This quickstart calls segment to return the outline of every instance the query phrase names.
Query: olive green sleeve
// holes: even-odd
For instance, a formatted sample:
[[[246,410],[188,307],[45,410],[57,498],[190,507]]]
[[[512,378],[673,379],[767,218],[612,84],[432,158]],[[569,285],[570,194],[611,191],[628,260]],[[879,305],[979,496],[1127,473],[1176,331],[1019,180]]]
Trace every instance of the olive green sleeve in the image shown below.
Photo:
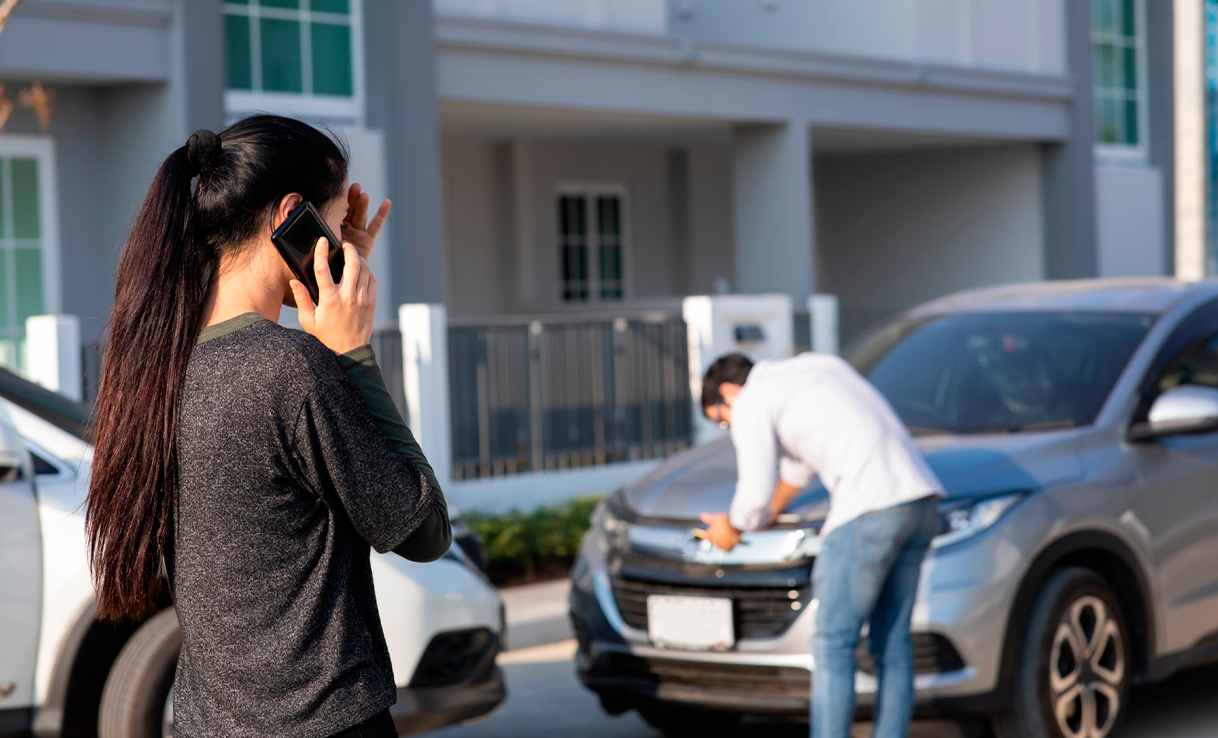
[[[433,561],[444,555],[451,545],[451,527],[448,515],[448,508],[434,471],[394,403],[385,383],[371,345],[364,345],[338,356],[345,374],[354,384],[362,396],[369,415],[395,451],[415,464],[431,489],[433,500],[432,511],[416,531],[393,551],[412,561]]]

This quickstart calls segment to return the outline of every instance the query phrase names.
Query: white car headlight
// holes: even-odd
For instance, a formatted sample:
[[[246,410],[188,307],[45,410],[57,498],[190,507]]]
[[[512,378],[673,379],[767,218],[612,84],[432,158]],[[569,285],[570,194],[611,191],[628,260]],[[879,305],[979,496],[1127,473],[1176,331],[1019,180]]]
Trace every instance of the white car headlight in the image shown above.
[[[940,506],[940,526],[938,535],[932,540],[931,548],[938,549],[968,539],[990,528],[1012,507],[1025,496],[1024,492],[1010,494],[977,500],[948,500]]]

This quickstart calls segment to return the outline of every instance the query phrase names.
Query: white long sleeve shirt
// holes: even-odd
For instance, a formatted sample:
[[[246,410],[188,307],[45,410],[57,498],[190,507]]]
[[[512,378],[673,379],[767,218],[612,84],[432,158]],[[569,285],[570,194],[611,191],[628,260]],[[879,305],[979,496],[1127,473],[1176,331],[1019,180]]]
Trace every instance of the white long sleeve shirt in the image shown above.
[[[795,487],[805,488],[817,474],[831,495],[831,507],[821,536],[861,515],[929,496],[942,496],[942,485],[917,449],[904,425],[884,397],[846,362],[837,356],[807,353],[787,360],[757,362],[731,408],[731,434],[737,453],[738,482],[729,513],[731,525],[742,530],[756,530],[768,524],[770,503],[779,478]]]

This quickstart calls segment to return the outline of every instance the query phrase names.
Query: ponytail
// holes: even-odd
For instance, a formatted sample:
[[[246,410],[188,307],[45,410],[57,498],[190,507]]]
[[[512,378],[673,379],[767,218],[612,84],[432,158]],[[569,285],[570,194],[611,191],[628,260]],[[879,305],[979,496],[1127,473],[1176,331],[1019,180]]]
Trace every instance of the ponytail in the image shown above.
[[[162,567],[172,541],[174,501],[178,488],[178,435],[180,402],[190,357],[201,325],[208,284],[225,258],[269,236],[270,214],[283,197],[293,192],[312,202],[329,202],[344,194],[348,155],[339,143],[310,125],[282,116],[258,115],[238,121],[219,135],[201,129],[162,163],[143,201],[119,261],[115,297],[92,428],[95,447],[85,520],[90,564],[96,589],[98,617],[108,620],[143,620],[167,602]]]
[[[90,561],[97,593],[98,616],[110,620],[144,620],[164,600],[166,592],[160,569],[172,528],[173,495],[176,490],[178,412],[187,366],[201,322],[207,273],[193,234],[192,164],[188,145],[172,153],[159,168],[138,213],[119,262],[114,305],[95,412],[93,435],[97,442],[91,475],[86,521]]]

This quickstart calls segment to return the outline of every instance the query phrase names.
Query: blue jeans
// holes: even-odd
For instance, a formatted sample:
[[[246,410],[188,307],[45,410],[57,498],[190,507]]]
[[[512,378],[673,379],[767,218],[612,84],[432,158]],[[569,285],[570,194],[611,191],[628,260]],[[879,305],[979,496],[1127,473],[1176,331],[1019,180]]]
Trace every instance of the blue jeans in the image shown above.
[[[936,531],[938,499],[927,498],[863,515],[830,532],[815,563],[813,575],[814,593],[819,602],[812,648],[815,661],[812,692],[811,729],[812,738],[849,738],[855,714],[855,655],[862,625],[869,622],[869,645],[875,661],[878,677],[873,738],[905,738],[913,711],[914,696],[912,650],[909,628],[924,556]]]

